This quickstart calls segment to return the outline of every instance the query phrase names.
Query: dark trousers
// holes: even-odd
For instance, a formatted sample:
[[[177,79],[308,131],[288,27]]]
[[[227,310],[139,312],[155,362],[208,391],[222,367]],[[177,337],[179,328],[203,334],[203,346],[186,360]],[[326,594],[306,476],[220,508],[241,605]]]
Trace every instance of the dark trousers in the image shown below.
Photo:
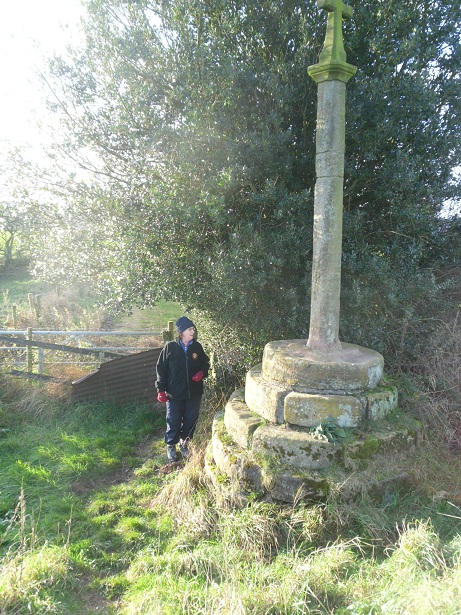
[[[201,400],[201,396],[190,399],[169,399],[166,403],[166,423],[167,427],[165,437],[165,441],[167,445],[175,445],[181,440],[192,439],[199,415],[199,411]]]

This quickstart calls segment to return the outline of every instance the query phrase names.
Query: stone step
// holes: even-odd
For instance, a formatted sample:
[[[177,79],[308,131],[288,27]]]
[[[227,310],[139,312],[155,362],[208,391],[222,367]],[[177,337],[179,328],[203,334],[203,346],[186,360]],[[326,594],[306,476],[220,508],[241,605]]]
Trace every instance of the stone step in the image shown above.
[[[382,419],[397,408],[398,396],[396,387],[381,384],[372,389],[358,391],[353,394],[335,393],[308,393],[290,390],[267,380],[262,373],[262,367],[259,365],[249,370],[247,374],[244,393],[239,393],[251,412],[273,423],[280,424],[286,423],[304,427],[311,427],[319,425],[332,417],[342,427],[356,427],[364,420],[377,420]]]
[[[380,353],[357,345],[346,343],[341,343],[341,348],[327,353],[323,353],[309,349],[306,340],[281,340],[269,342],[264,348],[262,364],[262,374],[269,381],[291,390],[302,392],[352,393],[372,389],[380,382],[383,373],[384,359]]]
[[[225,407],[224,417],[224,421],[227,431],[234,441],[244,449],[250,449],[252,445],[252,438],[255,431],[264,421],[261,416],[250,411],[247,405],[243,400],[244,389],[240,389],[232,394],[228,402]]]
[[[259,492],[263,490],[261,467],[253,461],[247,450],[237,445],[227,432],[224,422],[224,412],[218,412],[214,418],[213,425],[211,445],[214,462],[218,470],[224,473],[225,476],[233,481],[242,482]]]
[[[284,399],[292,390],[268,381],[262,376],[262,365],[257,365],[249,370],[246,376],[244,398],[247,405],[251,411],[259,415],[263,418],[273,423],[283,424],[284,420]]]
[[[371,425],[368,430],[346,430],[344,439],[337,442],[319,439],[316,435],[308,430],[281,425],[266,424],[257,420],[241,401],[234,400],[227,419],[228,408],[221,416],[222,426],[218,429],[218,424],[215,419],[213,438],[213,448],[221,461],[217,461],[217,465],[229,475],[228,469],[222,458],[227,455],[224,451],[223,443],[227,443],[231,457],[245,459],[240,464],[248,468],[251,464],[249,460],[253,458],[262,458],[301,471],[322,470],[335,464],[344,468],[355,470],[365,466],[369,460],[377,455],[396,453],[409,450],[415,446],[418,440],[421,428],[420,421],[401,415]]]
[[[311,433],[304,431],[298,431],[282,426],[267,425],[260,427],[254,432],[252,449],[253,453],[269,456],[284,464],[288,464],[301,470],[313,470],[326,468],[336,461],[340,461],[342,452],[340,447],[330,442],[317,439]]]
[[[347,442],[340,444],[317,442],[326,446],[313,447],[311,438],[303,440],[294,438],[292,431],[282,427],[268,426],[258,427],[253,436],[253,449],[247,450],[238,445],[227,433],[223,411],[214,418],[212,439],[210,443],[208,470],[218,482],[228,480],[248,490],[286,502],[324,500],[332,487],[342,489],[344,498],[355,497],[363,490],[376,495],[404,483],[408,478],[401,468],[393,467],[389,460],[395,452],[395,458],[412,451],[420,438],[421,424],[417,420],[402,416],[402,425],[395,421],[382,421],[375,432],[359,432]],[[300,461],[301,449],[306,450],[306,441],[311,445],[310,452],[313,463]],[[275,447],[280,443],[281,431],[285,431],[285,450]],[[261,430],[261,437],[256,435]]]

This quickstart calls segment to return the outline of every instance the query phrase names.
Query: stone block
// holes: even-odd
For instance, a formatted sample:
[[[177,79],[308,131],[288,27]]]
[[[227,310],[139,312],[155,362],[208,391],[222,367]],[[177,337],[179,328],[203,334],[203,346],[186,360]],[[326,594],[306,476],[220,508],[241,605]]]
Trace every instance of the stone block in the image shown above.
[[[306,340],[280,340],[267,343],[264,349],[262,367],[262,376],[268,381],[287,389],[299,392],[323,392],[344,393],[348,394],[375,388],[378,384],[383,374],[384,358],[375,351],[351,344],[342,343],[341,349],[325,353],[309,349],[306,344]]]
[[[397,408],[398,404],[398,390],[394,387],[379,387],[376,391],[370,392],[366,395],[367,405],[366,417],[370,420],[378,420],[384,418]]]
[[[245,402],[245,393],[244,388],[242,388],[235,390],[229,397],[229,402],[235,401],[239,401],[243,403]]]
[[[337,485],[337,492],[340,501],[350,503],[357,500],[361,500],[366,497],[380,506],[385,506],[391,503],[395,498],[397,494],[408,493],[414,486],[408,474],[400,468],[391,466],[385,469],[387,470],[386,476],[377,476],[370,472],[368,468],[356,471],[351,474],[337,474],[329,479],[333,485]],[[379,457],[376,461],[379,463]]]
[[[248,406],[237,397],[231,397],[225,407],[224,418],[224,423],[228,433],[238,445],[245,449],[251,448],[251,441],[253,433],[261,424],[263,420],[260,416],[253,413],[248,409]]]
[[[324,422],[329,418],[335,419],[340,427],[354,427],[359,424],[365,413],[365,403],[358,398],[353,396],[325,394],[323,395],[292,392],[285,397],[284,406],[284,420],[290,424],[307,427],[317,426]]]
[[[213,458],[217,468],[232,480],[243,481],[252,488],[258,491],[263,490],[262,477],[262,471],[260,467],[252,461],[246,453],[232,441],[226,433],[222,413],[218,413],[213,421],[212,436],[212,444]]]
[[[249,370],[246,377],[245,390],[245,402],[250,410],[267,420],[273,423],[281,424],[284,420],[284,408],[283,404],[285,396],[291,391],[274,383],[268,382],[263,378],[261,364]]]
[[[405,453],[413,449],[418,443],[421,433],[421,423],[415,419],[411,421],[407,417],[406,424],[401,426],[388,424],[389,425],[381,425],[380,430],[374,430],[370,433],[364,433],[346,444],[342,445],[343,453],[343,466],[350,468],[356,468],[365,467],[374,458],[379,455],[389,455]]]
[[[307,432],[296,431],[285,427],[272,425],[260,427],[254,432],[252,449],[254,453],[259,453],[275,459],[284,464],[288,464],[301,470],[307,470],[325,468],[340,458],[340,448],[329,442],[315,439],[313,435]]]
[[[265,483],[268,492],[272,498],[285,502],[293,503],[302,501],[313,502],[323,501],[328,493],[329,487],[326,478],[313,474],[309,476],[286,472],[282,472],[273,476],[270,481]]]
[[[412,428],[404,427],[400,428],[396,426],[395,428],[390,427],[386,430],[373,434],[378,438],[380,444],[379,449],[379,454],[388,453],[399,453],[411,450],[416,446],[419,440],[421,432],[421,425],[418,421],[418,427]]]

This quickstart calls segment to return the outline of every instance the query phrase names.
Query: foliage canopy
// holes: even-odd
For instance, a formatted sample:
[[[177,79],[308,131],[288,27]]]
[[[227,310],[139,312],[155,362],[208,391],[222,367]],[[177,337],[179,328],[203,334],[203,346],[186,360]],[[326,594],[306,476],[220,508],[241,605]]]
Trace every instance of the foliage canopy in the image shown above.
[[[317,61],[325,33],[325,15],[312,0],[199,0],[88,0],[85,45],[71,53],[71,59],[53,58],[47,80],[51,89],[50,106],[61,116],[68,135],[59,147],[93,174],[68,191],[67,217],[37,267],[46,278],[74,275],[89,278],[118,309],[166,298],[198,311],[215,341],[219,332],[230,330],[236,341],[256,348],[273,338],[307,336],[308,324],[315,144],[316,86],[307,76],[307,67]],[[348,86],[343,263],[342,338],[384,350],[400,348],[403,328],[414,321],[418,306],[436,304],[442,291],[453,282],[452,262],[461,253],[452,230],[457,221],[443,221],[439,215],[447,199],[459,199],[461,188],[452,171],[461,164],[460,135],[461,111],[459,67],[461,56],[461,9],[457,1],[351,1],[355,17],[344,25],[347,60],[360,69]],[[74,229],[70,251],[68,229]]]

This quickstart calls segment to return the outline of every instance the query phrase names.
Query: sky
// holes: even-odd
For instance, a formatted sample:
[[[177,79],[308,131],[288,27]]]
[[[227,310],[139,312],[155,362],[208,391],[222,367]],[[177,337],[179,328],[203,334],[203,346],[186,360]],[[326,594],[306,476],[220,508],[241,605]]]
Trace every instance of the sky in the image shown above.
[[[64,52],[68,43],[78,41],[78,26],[80,18],[84,11],[79,0],[22,0],[18,2],[10,2],[2,0],[0,12],[0,155],[11,147],[29,145],[36,148],[43,137],[38,131],[37,120],[46,113],[43,101],[42,89],[36,72],[45,65],[44,57],[55,52]]]

